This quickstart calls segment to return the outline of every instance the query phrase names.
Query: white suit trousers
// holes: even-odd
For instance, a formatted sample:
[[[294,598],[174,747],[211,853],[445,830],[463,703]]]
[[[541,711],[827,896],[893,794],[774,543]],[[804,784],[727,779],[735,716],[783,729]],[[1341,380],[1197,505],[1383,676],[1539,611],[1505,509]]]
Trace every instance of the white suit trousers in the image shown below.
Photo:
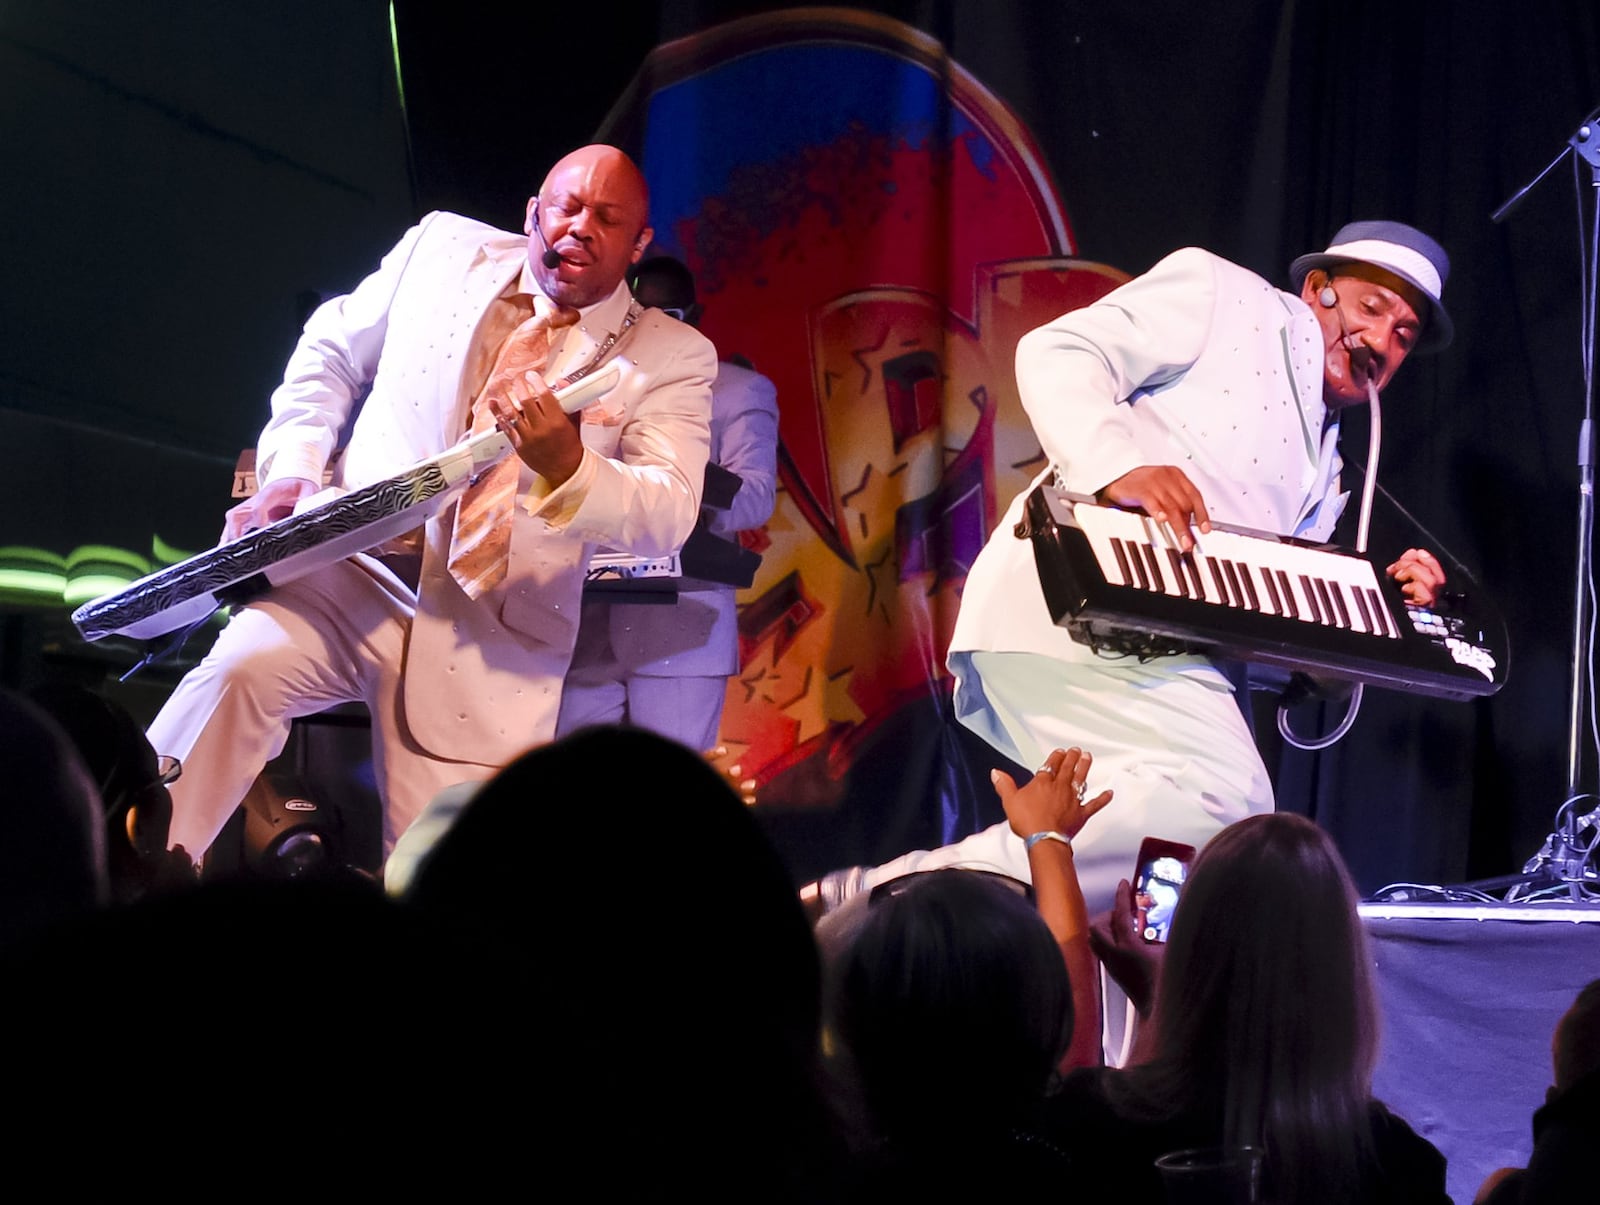
[[[1118,664],[1070,663],[1036,653],[967,653],[989,703],[989,719],[1009,737],[1014,748],[1001,750],[1030,769],[1041,765],[1052,749],[1078,747],[1093,754],[1088,793],[1112,788],[1115,797],[1074,840],[1075,862],[1090,914],[1110,909],[1118,880],[1133,878],[1139,845],[1146,835],[1201,846],[1227,824],[1274,807],[1269,778],[1231,691],[1203,677],[1160,671],[1159,662],[1125,669]],[[1027,881],[1031,875],[1022,843],[1003,822],[952,845],[908,854],[867,872],[866,887],[911,872],[953,866],[994,870]]]
[[[149,729],[148,738],[157,752],[178,757],[183,764],[182,776],[172,785],[173,817],[169,845],[182,845],[196,858],[210,846],[265,764],[285,748],[292,720],[348,702],[365,702],[371,714],[376,780],[384,808],[384,853],[437,792],[454,783],[486,779],[496,767],[439,759],[419,747],[406,729],[400,685],[405,645],[415,607],[415,594],[374,560],[363,557],[343,561],[278,588],[235,614],[201,664],[187,674]]]

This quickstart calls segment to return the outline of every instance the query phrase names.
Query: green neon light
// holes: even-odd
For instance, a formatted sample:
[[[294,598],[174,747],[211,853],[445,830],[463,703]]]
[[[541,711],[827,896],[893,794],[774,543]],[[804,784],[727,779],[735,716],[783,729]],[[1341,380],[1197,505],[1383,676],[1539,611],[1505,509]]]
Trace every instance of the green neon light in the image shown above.
[[[64,558],[41,549],[16,546],[0,547],[0,599],[6,602],[38,605],[61,601],[66,583],[66,563]]]
[[[153,558],[114,546],[100,544],[82,545],[64,557],[43,549],[24,546],[0,546],[0,602],[73,608],[117,591],[160,568],[185,560],[190,555],[152,536]]]
[[[127,550],[105,545],[85,545],[71,551],[65,559],[69,576],[103,566],[132,571],[135,577],[141,577],[153,571],[150,559]]]
[[[28,603],[46,603],[64,601],[66,582],[65,575],[32,570],[0,568],[0,600]]]
[[[196,553],[180,550],[168,544],[157,534],[152,537],[152,553],[153,559],[158,565],[167,566],[186,560]]]
[[[122,589],[135,579],[123,578],[112,574],[100,573],[69,577],[63,584],[60,594],[61,601],[68,607],[75,608]]]
[[[59,572],[65,572],[67,562],[65,557],[42,549],[25,546],[0,546],[0,568],[22,565],[44,566]]]
[[[398,38],[397,20],[394,5],[391,0],[388,9],[389,29],[397,90],[401,109],[404,118],[406,107],[406,103]]]

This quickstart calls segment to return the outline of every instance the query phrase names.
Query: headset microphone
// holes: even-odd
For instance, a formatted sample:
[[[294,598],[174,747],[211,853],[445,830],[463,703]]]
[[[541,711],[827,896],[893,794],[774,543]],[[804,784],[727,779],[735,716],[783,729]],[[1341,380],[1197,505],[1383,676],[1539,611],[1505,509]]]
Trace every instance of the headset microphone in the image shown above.
[[[1352,367],[1358,375],[1358,379],[1370,382],[1372,351],[1362,340],[1351,334],[1346,323],[1343,310],[1339,308],[1336,313],[1342,335],[1341,343],[1349,355]],[[1328,282],[1317,294],[1319,303],[1326,308],[1335,308],[1338,304],[1338,296]]]
[[[561,255],[550,247],[542,231],[542,224],[538,198],[535,197],[532,218],[533,229],[538,233],[540,242],[546,247],[540,259],[541,264],[548,270],[554,270],[559,267],[562,262]]]

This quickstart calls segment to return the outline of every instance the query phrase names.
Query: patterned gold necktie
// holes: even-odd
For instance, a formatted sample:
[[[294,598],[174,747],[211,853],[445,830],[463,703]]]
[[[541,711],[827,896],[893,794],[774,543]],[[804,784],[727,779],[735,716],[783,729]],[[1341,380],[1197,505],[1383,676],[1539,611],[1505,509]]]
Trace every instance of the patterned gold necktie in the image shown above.
[[[511,531],[511,520],[521,462],[514,452],[490,468],[470,484],[458,504],[448,565],[449,570],[468,597],[478,600],[506,577]],[[495,421],[489,400],[526,396],[526,374],[542,372],[548,359],[552,332],[578,321],[578,310],[557,307],[549,299],[536,294],[534,314],[514,329],[501,345],[493,367],[472,406],[470,431],[475,434],[491,429]]]

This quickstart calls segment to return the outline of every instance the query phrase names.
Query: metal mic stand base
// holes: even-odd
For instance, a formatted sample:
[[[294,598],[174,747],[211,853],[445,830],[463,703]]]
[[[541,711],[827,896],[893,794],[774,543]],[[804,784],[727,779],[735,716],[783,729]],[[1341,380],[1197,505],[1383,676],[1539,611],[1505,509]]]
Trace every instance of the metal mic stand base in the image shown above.
[[[1576,834],[1559,828],[1546,839],[1542,848],[1526,865],[1522,873],[1478,880],[1443,888],[1445,893],[1458,893],[1479,897],[1494,897],[1505,903],[1558,902],[1600,906],[1600,873],[1593,864],[1590,848],[1576,844]]]

